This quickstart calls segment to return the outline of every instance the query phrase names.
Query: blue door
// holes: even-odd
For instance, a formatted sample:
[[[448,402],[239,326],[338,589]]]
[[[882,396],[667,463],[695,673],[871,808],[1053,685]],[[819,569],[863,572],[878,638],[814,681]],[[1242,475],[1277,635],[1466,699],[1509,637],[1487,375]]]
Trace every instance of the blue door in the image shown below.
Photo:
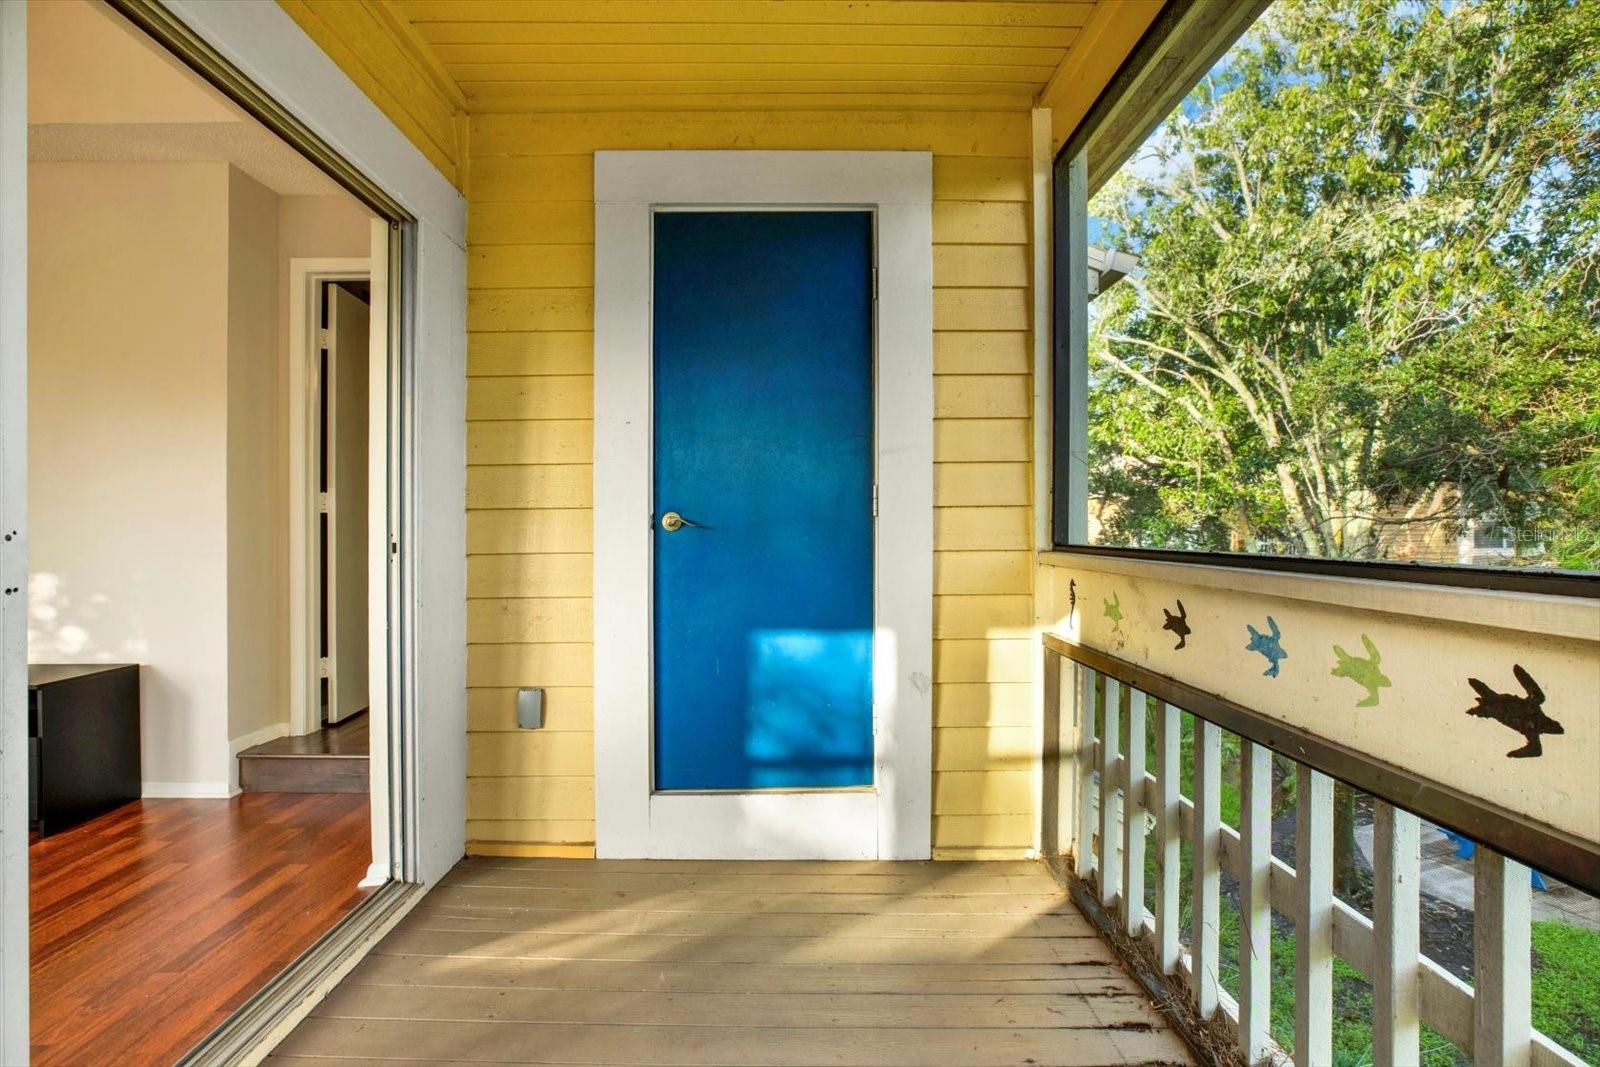
[[[654,788],[658,790],[808,789],[869,786],[873,783],[872,218],[869,212],[663,212],[654,218]]]

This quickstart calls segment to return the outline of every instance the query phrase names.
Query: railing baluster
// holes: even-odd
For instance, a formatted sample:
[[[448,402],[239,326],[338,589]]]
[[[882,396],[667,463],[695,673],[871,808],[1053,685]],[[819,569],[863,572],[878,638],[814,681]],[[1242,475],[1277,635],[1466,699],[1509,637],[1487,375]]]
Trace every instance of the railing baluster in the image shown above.
[[[1101,903],[1108,908],[1112,906],[1120,889],[1120,867],[1121,832],[1119,823],[1121,804],[1116,771],[1120,729],[1120,706],[1125,688],[1115,679],[1107,678],[1103,703],[1099,770],[1100,838],[1099,874]]]
[[[1270,891],[1272,812],[1271,750],[1247,740],[1241,743],[1241,841],[1243,848],[1243,869],[1239,872],[1240,894],[1240,971],[1239,1030],[1240,1048],[1248,1064],[1255,1064],[1265,1056],[1270,1045],[1270,974],[1271,908]]]
[[[1087,879],[1094,868],[1095,804],[1096,789],[1093,757],[1095,734],[1095,699],[1103,687],[1097,671],[1087,667],[1079,667],[1077,683],[1079,697],[1077,703],[1079,748],[1076,762],[1078,767],[1075,864],[1078,877]]]
[[[1374,882],[1373,923],[1375,946],[1372,981],[1374,1005],[1373,1034],[1374,1058],[1378,1063],[1407,1064],[1420,1062],[1419,886],[1420,882],[1419,819],[1376,798],[1374,802]]]
[[[1163,974],[1177,974],[1180,955],[1179,891],[1181,834],[1180,823],[1180,780],[1181,723],[1179,709],[1162,701],[1157,724],[1157,784],[1160,800],[1157,812],[1158,872],[1156,899],[1156,951]]]
[[[1194,778],[1193,873],[1191,946],[1198,1011],[1202,1018],[1209,1019],[1218,1008],[1220,892],[1220,763],[1221,731],[1216,725],[1195,717]]]
[[[1144,799],[1147,696],[1129,687],[1123,691],[1128,706],[1126,715],[1128,740],[1124,754],[1123,799],[1123,888],[1125,932],[1135,939],[1143,934],[1144,927],[1144,873],[1146,824]]]
[[[1061,679],[1064,667],[1063,657],[1047,648],[1043,652],[1042,677],[1042,714],[1040,838],[1041,853],[1047,856],[1058,856],[1065,853],[1071,822],[1071,800],[1075,792],[1065,786],[1070,774],[1068,738],[1070,734],[1070,719],[1063,715]]]
[[[1474,911],[1475,987],[1473,1056],[1475,1063],[1519,1067],[1528,1063],[1531,1049],[1531,869],[1480,844],[1475,851]]]
[[[1297,798],[1295,853],[1297,913],[1296,919],[1295,984],[1296,1043],[1293,1056],[1298,1065],[1332,1064],[1333,780],[1303,764],[1296,764]]]

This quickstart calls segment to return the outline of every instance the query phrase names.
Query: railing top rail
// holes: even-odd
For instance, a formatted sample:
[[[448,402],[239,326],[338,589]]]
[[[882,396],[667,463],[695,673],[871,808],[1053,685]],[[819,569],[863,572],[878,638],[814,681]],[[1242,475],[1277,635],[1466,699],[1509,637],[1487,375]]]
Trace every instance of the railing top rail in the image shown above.
[[[1103,651],[1055,634],[1043,635],[1045,648],[1293,759],[1430,821],[1462,834],[1586,892],[1600,896],[1600,845],[1538,822],[1450,786],[1427,779],[1212,693]]]

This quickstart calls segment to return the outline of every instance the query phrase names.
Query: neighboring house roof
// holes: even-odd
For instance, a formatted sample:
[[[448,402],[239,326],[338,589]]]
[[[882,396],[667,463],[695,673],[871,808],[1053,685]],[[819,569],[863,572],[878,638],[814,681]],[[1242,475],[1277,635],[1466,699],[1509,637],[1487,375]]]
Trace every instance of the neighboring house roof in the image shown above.
[[[1091,299],[1112,286],[1137,267],[1140,259],[1132,254],[1090,245],[1087,250],[1089,277],[1088,295]]]

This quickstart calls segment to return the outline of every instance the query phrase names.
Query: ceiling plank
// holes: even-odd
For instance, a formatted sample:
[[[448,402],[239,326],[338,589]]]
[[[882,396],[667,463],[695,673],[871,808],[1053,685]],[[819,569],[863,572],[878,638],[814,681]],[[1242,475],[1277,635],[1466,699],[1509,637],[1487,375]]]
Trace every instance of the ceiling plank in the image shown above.
[[[1074,44],[1040,93],[1036,104],[1052,111],[1052,144],[1058,150],[1086,114],[1162,9],[1164,0],[1101,0]]]
[[[671,4],[653,0],[400,0],[412,23],[486,21],[506,22],[767,24],[772,23],[1033,26],[1075,27],[1085,25],[1095,8],[1093,0],[963,0],[957,4],[946,0],[681,0]]]

